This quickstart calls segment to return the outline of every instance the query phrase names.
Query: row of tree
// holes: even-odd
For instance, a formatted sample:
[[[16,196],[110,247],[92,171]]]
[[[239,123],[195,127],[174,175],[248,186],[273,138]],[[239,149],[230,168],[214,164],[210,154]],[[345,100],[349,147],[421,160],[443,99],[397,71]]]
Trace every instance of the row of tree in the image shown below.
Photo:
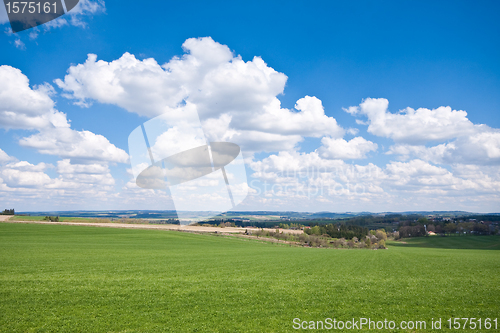
[[[1,213],[0,214],[1,215],[15,215],[15,210],[13,209],[6,209]]]
[[[414,226],[403,226],[399,228],[399,236],[400,238],[419,237],[425,236],[428,234],[427,233],[424,226],[422,225],[416,225]]]
[[[291,229],[298,230],[303,228],[304,226],[302,224],[296,223],[292,223],[288,224],[284,223],[280,223],[279,226],[279,228],[284,229]]]
[[[466,234],[485,235],[494,234],[497,230],[493,230],[486,224],[475,222],[467,222],[455,223],[452,222],[444,224],[429,224],[425,226],[421,224],[405,226],[401,226],[399,229],[399,237],[404,238],[413,237],[417,237],[426,236],[428,232],[434,232],[440,234],[457,234],[461,235]]]
[[[368,235],[369,229],[364,227],[353,225],[335,224],[331,223],[329,224],[317,225],[310,228],[304,229],[304,232],[309,235],[327,235],[332,238],[340,238],[351,239],[356,236],[359,239],[363,238]]]
[[[450,223],[446,224],[441,228],[436,227],[436,232],[451,234],[456,234],[454,233],[463,234],[471,234],[484,235],[495,234],[494,230],[490,230],[489,226],[485,224],[481,223],[473,222],[462,222],[460,223]],[[432,232],[432,225],[427,228]]]
[[[363,238],[352,237],[351,239],[341,238],[331,238],[326,234],[316,235],[318,234],[306,234],[308,233],[295,234],[283,232],[260,229],[261,230],[246,230],[245,234],[260,237],[270,237],[280,240],[297,244],[302,244],[303,246],[318,247],[343,248],[357,248],[380,249],[385,249],[386,247],[387,233],[383,230],[372,230]],[[320,226],[316,226],[308,230],[314,229],[314,231],[318,230]]]

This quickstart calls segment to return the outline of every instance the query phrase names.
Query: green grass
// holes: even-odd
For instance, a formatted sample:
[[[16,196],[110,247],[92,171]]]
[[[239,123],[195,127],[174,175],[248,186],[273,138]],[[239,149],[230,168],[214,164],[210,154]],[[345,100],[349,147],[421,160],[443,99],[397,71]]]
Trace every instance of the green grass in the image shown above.
[[[108,222],[112,222],[108,219],[91,218],[71,217],[59,217],[59,222],[87,222],[94,223],[107,221]],[[45,216],[23,216],[15,215],[17,216],[13,216],[8,220],[15,221],[44,221]]]
[[[453,317],[500,318],[500,250],[438,249],[433,238],[413,239],[406,244],[390,244],[389,250],[343,250],[290,247],[239,239],[167,231],[100,228],[77,226],[0,223],[0,330],[6,332],[152,332],[162,331],[183,332],[293,332],[292,319],[323,320],[328,317],[343,320],[368,316],[374,320],[427,320]],[[495,245],[500,238],[493,236],[468,239],[468,243]]]
[[[403,239],[406,244],[399,242],[393,242],[392,245],[406,247],[413,247],[447,249],[472,249],[495,250],[500,250],[500,236],[469,236],[449,236],[443,237],[439,236],[421,237],[417,238]]]

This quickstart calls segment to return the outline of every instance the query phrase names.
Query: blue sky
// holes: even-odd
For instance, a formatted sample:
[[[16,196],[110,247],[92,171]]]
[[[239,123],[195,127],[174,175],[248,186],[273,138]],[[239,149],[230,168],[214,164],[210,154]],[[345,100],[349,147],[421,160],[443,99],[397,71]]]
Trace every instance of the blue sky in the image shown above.
[[[204,129],[217,119],[226,132],[209,134],[241,145],[250,185],[248,198],[237,208],[243,210],[356,211],[455,210],[498,212],[500,197],[500,115],[500,42],[499,3],[494,1],[393,2],[357,1],[350,2],[276,1],[232,2],[228,1],[142,2],[86,0],[56,23],[12,34],[4,12],[0,12],[1,31],[0,114],[0,203],[20,210],[127,209],[173,209],[168,192],[160,194],[135,187],[128,156],[128,136],[132,130],[159,113],[155,102],[169,104],[170,112],[180,112],[178,101],[165,95],[184,85],[189,92],[182,98],[198,106]],[[166,80],[158,67],[167,63],[181,71],[171,60],[177,56],[193,75],[202,75],[198,82],[187,82],[185,77]],[[106,75],[112,75],[117,85],[106,96]],[[97,68],[87,61],[89,53],[106,62]],[[314,166],[325,168],[300,178],[298,172]],[[246,96],[246,105],[236,107],[228,101]],[[156,101],[140,109],[131,101]],[[269,79],[254,86],[249,78]],[[254,57],[262,59],[266,66],[257,66]],[[135,60],[124,61],[128,52]],[[303,110],[294,108],[302,100]],[[153,58],[158,66],[146,61]],[[243,63],[236,66],[239,55]],[[216,112],[209,107],[218,104]]]

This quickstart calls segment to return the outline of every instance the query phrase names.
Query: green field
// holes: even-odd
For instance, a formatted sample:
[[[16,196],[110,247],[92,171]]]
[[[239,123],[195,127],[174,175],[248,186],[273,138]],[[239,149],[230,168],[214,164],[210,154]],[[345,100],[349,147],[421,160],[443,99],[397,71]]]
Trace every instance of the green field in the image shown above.
[[[73,217],[59,217],[59,222],[88,222],[92,223],[105,222],[112,222],[108,219],[91,218]],[[8,220],[15,221],[44,221],[45,216],[29,216],[15,215],[17,216],[13,216]]]
[[[341,320],[364,317],[374,320],[426,320],[429,326],[431,318],[443,318],[443,327],[449,317],[500,318],[500,238],[496,236],[458,237],[431,237],[408,240],[406,244],[390,242],[388,250],[344,250],[292,247],[242,239],[166,231],[101,228],[77,226],[0,223],[0,331],[7,332],[153,332],[161,331],[184,332],[294,332],[292,319],[319,321],[329,317]]]
[[[469,249],[492,250],[500,250],[500,236],[449,236],[443,237],[439,236],[421,237],[403,240],[406,244],[399,242],[393,242],[392,245],[400,247],[416,247],[425,248],[448,249]]]

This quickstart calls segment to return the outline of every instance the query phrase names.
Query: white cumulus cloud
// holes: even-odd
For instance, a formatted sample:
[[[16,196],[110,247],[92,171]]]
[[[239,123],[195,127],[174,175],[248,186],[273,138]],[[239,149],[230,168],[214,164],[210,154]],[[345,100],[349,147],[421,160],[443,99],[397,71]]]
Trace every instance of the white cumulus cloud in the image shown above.
[[[474,133],[460,137],[453,141],[433,146],[398,144],[391,146],[387,154],[392,155],[397,155],[404,160],[414,157],[435,163],[452,165],[457,164],[494,165],[500,164],[500,131],[486,126],[476,127]]]
[[[38,129],[56,126],[61,127],[69,127],[65,115],[54,108],[55,104],[50,96],[54,93],[53,87],[47,84],[36,86],[32,89],[29,85],[29,80],[20,70],[6,65],[0,66],[0,126],[7,129]]]
[[[467,117],[467,112],[454,110],[449,107],[439,107],[433,110],[422,108],[415,110],[409,107],[397,113],[388,112],[389,101],[383,98],[376,99],[368,98],[357,107],[350,107],[344,111],[354,115],[363,115],[367,117],[368,132],[378,136],[390,138],[395,141],[395,145],[391,146],[385,154],[396,155],[401,159],[406,160],[416,158],[441,164],[473,164],[484,165],[500,163],[500,130],[481,124],[473,124]]]
[[[18,143],[23,146],[37,149],[40,153],[78,159],[82,159],[117,162],[124,163],[128,163],[128,153],[110,143],[108,139],[101,135],[95,134],[89,131],[77,131],[67,128],[55,128],[49,131],[44,131],[22,139]]]
[[[366,158],[368,153],[372,151],[376,151],[378,147],[377,143],[372,142],[361,137],[356,137],[348,141],[341,138],[339,139],[334,139],[329,137],[325,137],[321,139],[322,145],[318,150],[320,156],[324,158],[335,159],[361,159]]]
[[[55,109],[55,104],[51,97],[55,93],[52,86],[45,84],[31,88],[27,77],[18,69],[5,65],[0,67],[0,127],[7,129],[15,129],[36,130],[38,133],[20,139],[19,143],[24,146],[37,149],[40,153],[73,158],[127,163],[129,154],[110,143],[104,136],[87,131],[78,131],[71,129],[65,114]]]
[[[409,107],[397,113],[392,113],[388,111],[389,100],[382,98],[367,98],[357,107],[351,107],[345,110],[349,113],[355,115],[365,115],[368,119],[368,132],[378,136],[390,138],[397,142],[414,144],[423,143],[431,141],[442,141],[466,135],[474,132],[474,125],[467,117],[467,112],[463,111],[452,110],[451,107],[441,107],[432,110],[424,108],[420,108],[416,110]]]
[[[4,182],[7,186],[11,188],[36,187],[41,187],[50,183],[51,181],[50,177],[42,171],[46,168],[46,165],[43,163],[36,165],[31,164],[25,161],[15,163],[11,163],[0,169],[0,174]]]
[[[126,53],[118,59],[110,62],[98,60],[96,55],[90,55],[85,63],[70,67],[64,79],[58,79],[54,82],[66,92],[65,96],[74,100],[77,105],[90,106],[93,101],[117,105],[129,111],[148,117],[153,117],[163,114],[181,114],[185,105],[195,106],[209,140],[215,137],[229,139],[233,142],[242,145],[245,151],[274,151],[294,149],[306,137],[320,137],[325,136],[340,137],[345,133],[333,117],[328,117],[325,113],[321,101],[315,97],[307,96],[298,100],[294,109],[283,109],[277,96],[283,93],[287,77],[271,68],[259,56],[245,62],[240,56],[235,56],[227,46],[217,43],[209,37],[186,40],[183,46],[186,53],[181,57],[175,57],[161,67],[154,59],[137,60],[133,55]]]
[[[0,150],[0,163],[4,163],[9,161],[14,160],[14,158],[10,156],[1,149]]]

